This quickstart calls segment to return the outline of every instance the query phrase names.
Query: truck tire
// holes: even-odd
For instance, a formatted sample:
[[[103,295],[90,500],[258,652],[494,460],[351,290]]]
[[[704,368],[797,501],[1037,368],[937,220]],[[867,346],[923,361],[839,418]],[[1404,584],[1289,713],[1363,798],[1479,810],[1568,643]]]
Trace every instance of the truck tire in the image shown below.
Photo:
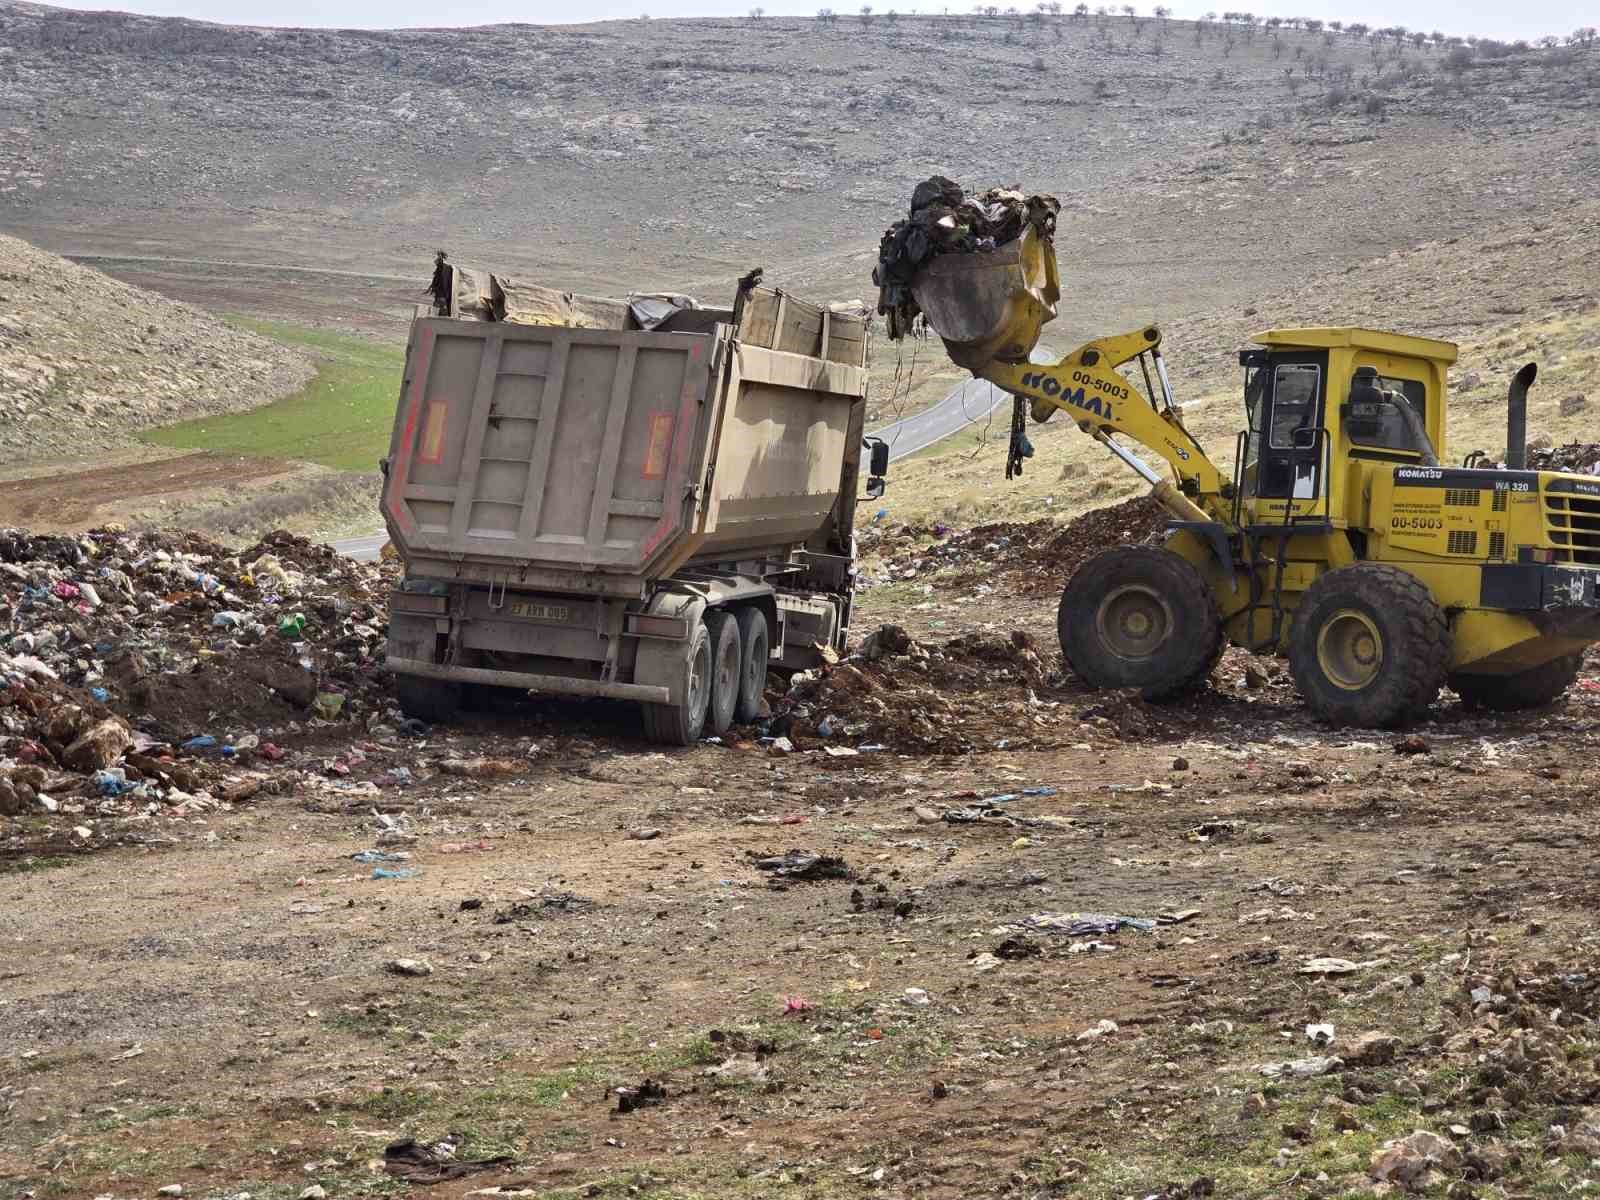
[[[738,622],[732,613],[724,610],[710,610],[705,613],[704,620],[709,634],[712,668],[707,724],[711,733],[719,736],[727,731],[732,725],[739,697],[743,663]]]
[[[1451,639],[1444,613],[1421,581],[1398,567],[1364,562],[1333,569],[1316,580],[1301,598],[1291,626],[1289,656],[1291,670],[1302,697],[1317,718],[1345,725],[1386,728],[1402,725],[1418,717],[1434,702],[1446,677]]]
[[[734,717],[739,724],[747,724],[756,720],[761,712],[770,656],[770,643],[767,620],[763,610],[747,604],[736,611],[742,656],[739,691]]]
[[[705,623],[695,622],[684,658],[683,699],[680,704],[642,704],[646,736],[659,744],[686,746],[696,744],[703,734],[708,712],[712,672],[710,639]]]
[[[395,677],[395,694],[400,709],[408,717],[432,724],[449,722],[458,715],[462,703],[463,689],[460,683],[398,673]]]
[[[1066,662],[1083,681],[1096,688],[1139,688],[1147,700],[1165,699],[1203,685],[1215,666],[1222,647],[1221,623],[1210,591],[1197,569],[1180,555],[1161,547],[1125,546],[1103,551],[1079,567],[1066,585],[1058,611],[1058,635]]]
[[[1461,673],[1448,675],[1446,684],[1459,695],[1466,708],[1496,711],[1510,711],[1540,707],[1551,703],[1563,695],[1578,676],[1582,659],[1581,653],[1558,658],[1513,675],[1490,676]]]

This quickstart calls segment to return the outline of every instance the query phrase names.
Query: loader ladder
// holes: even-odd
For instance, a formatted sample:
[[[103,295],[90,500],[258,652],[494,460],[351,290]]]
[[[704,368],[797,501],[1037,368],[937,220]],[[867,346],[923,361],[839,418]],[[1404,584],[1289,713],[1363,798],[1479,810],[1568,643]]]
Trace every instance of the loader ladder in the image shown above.
[[[1283,587],[1289,542],[1303,533],[1329,533],[1333,526],[1324,506],[1324,513],[1298,514],[1293,512],[1294,496],[1285,497],[1282,519],[1276,522],[1244,523],[1245,473],[1251,434],[1247,428],[1241,431],[1236,442],[1232,516],[1234,528],[1240,530],[1242,558],[1250,581],[1250,601],[1242,611],[1247,632],[1254,629],[1254,613],[1269,610],[1272,616],[1270,632],[1265,640],[1243,647],[1254,654],[1276,649],[1281,641],[1286,613],[1283,603]],[[1319,458],[1317,481],[1324,501],[1331,467],[1331,438],[1326,426],[1317,428],[1314,449]],[[1269,596],[1262,582],[1258,567],[1268,561],[1275,567]],[[1275,539],[1277,544],[1276,558],[1265,558],[1262,553],[1264,545]]]

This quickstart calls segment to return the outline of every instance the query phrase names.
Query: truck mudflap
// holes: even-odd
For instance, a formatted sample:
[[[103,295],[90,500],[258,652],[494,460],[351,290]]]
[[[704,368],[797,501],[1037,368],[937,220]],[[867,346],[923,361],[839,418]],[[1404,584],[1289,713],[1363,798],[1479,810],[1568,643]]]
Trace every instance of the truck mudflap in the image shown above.
[[[449,682],[473,683],[527,690],[550,694],[613,699],[651,703],[669,703],[670,695],[668,687],[646,684],[626,683],[553,675],[448,665],[389,655],[385,663],[393,672]]]

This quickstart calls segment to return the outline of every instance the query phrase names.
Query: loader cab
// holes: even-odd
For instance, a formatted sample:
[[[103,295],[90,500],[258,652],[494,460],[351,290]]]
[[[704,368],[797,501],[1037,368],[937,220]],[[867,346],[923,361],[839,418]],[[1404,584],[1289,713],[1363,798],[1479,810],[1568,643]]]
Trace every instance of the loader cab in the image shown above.
[[[1253,349],[1240,354],[1245,371],[1245,393],[1249,424],[1245,440],[1243,494],[1256,500],[1258,520],[1266,511],[1302,513],[1318,507],[1325,489],[1327,440],[1325,430],[1327,359],[1326,352],[1295,352],[1278,354]]]
[[[1445,372],[1456,357],[1456,346],[1436,340],[1355,328],[1306,328],[1269,331],[1255,336],[1256,345],[1240,352],[1249,429],[1241,434],[1236,478],[1243,520],[1249,524],[1345,523],[1346,490],[1360,491],[1360,476],[1346,468],[1356,462],[1422,465],[1433,462],[1445,439]]]

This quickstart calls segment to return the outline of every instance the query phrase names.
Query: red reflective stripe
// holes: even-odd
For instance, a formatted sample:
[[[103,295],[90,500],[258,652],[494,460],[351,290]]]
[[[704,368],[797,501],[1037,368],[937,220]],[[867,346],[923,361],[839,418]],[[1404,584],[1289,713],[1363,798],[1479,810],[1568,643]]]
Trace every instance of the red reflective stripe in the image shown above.
[[[435,332],[430,328],[424,328],[419,339],[406,416],[397,457],[390,465],[387,509],[390,516],[405,533],[415,532],[415,523],[401,493],[408,479],[414,448],[414,441],[435,340]]]

